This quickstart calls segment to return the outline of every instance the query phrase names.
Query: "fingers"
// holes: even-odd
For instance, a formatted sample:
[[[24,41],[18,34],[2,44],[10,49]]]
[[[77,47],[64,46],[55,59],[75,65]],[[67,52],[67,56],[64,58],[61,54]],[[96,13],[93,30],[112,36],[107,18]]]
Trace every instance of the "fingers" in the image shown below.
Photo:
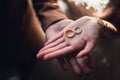
[[[45,45],[45,46],[49,44],[50,44],[50,43],[55,41],[63,36],[63,32],[58,33],[55,37],[54,37],[46,42]]]
[[[89,54],[91,52],[94,47],[96,42],[94,40],[92,41],[87,42],[87,43],[84,49],[79,52],[77,56],[79,58]]]
[[[57,60],[60,65],[64,71],[68,70],[68,66],[66,62],[65,61],[64,57],[61,57],[57,58]]]
[[[76,57],[76,60],[79,65],[81,69],[84,74],[88,74],[91,70],[91,69],[87,64],[84,58],[85,57],[79,58]]]
[[[42,51],[37,54],[37,58],[39,58],[43,56],[48,55],[49,56],[50,55],[51,56],[54,52],[58,51],[68,46],[67,45],[64,41],[64,43],[62,43],[54,47],[50,48],[47,49]],[[58,54],[58,53],[57,52],[57,54]],[[52,57],[50,57],[50,58],[51,58]]]
[[[63,42],[64,42],[65,39],[63,38],[61,38],[57,40],[52,43],[47,45],[39,51],[39,53],[43,51],[56,46]]]
[[[91,68],[93,68],[93,60],[91,56],[89,55],[85,56],[84,55],[84,59],[87,65]]]
[[[82,71],[81,70],[74,57],[75,56],[70,55],[66,57],[67,60],[70,65],[75,73],[78,75],[81,75]]]
[[[54,52],[52,52],[48,54],[45,55],[43,59],[46,60],[56,58],[64,55],[69,54],[72,52],[73,52],[73,48],[70,46],[66,46],[68,47],[65,47]]]
[[[86,56],[79,58],[78,59],[75,55],[71,54],[69,55],[68,55],[65,57],[67,61],[75,73],[80,76],[86,74],[90,73],[92,68],[91,67],[90,65],[92,64],[90,64],[91,62],[90,58],[91,60],[90,56]],[[89,60],[90,60],[90,61],[89,62]]]

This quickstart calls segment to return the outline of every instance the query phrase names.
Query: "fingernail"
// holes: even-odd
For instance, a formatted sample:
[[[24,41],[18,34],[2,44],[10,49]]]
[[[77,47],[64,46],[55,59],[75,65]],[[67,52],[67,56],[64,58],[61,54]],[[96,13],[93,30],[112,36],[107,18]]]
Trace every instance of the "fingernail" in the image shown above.
[[[39,53],[37,53],[36,58],[38,59],[42,57],[43,56]]]
[[[49,59],[45,56],[44,55],[43,60],[47,60]]]
[[[79,55],[77,55],[77,58],[81,58],[81,56]]]
[[[36,58],[39,59],[39,55],[36,55]]]

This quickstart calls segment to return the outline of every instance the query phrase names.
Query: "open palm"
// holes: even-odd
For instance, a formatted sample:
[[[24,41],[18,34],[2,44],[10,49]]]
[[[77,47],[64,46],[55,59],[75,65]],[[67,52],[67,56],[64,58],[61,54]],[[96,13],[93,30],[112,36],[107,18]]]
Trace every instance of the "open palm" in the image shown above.
[[[86,55],[91,52],[94,47],[99,36],[99,35],[101,28],[101,27],[97,22],[96,18],[90,17],[83,17],[79,19],[69,25],[65,28],[59,33],[54,37],[46,42],[45,47],[42,48],[37,55],[37,57],[43,57],[44,55],[44,59],[48,59],[57,58],[57,57],[72,53],[78,52],[77,56],[80,57],[84,55]],[[73,30],[71,31],[75,32],[74,28],[78,28],[78,33],[76,33],[71,37],[67,37],[72,34],[73,33],[67,33],[66,35],[66,31]],[[79,31],[80,29],[80,33]],[[67,34],[68,36],[66,36]]]

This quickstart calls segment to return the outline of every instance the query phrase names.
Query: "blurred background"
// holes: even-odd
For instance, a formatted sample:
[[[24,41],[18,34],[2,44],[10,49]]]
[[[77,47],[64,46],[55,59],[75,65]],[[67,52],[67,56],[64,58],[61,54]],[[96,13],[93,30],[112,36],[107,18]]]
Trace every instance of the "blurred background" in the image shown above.
[[[52,60],[48,61],[37,60],[33,65],[34,65],[32,70],[31,71],[33,72],[31,72],[23,73],[19,70],[15,68],[0,66],[0,80],[25,80],[27,79],[22,79],[20,78],[22,74],[25,74],[27,78],[29,80],[120,80],[120,44],[120,38],[111,38],[105,37],[103,36],[97,46],[93,51],[91,54],[93,56],[94,62],[94,67],[93,71],[89,74],[84,76],[77,76],[71,69],[70,67],[68,71],[63,71],[59,64],[58,64],[56,60]],[[80,1],[82,0],[58,0],[58,3],[61,9],[69,18],[74,20],[78,18],[87,14],[88,16],[87,12],[86,14],[82,14],[80,11],[81,9],[79,4],[75,4]],[[31,0],[28,0],[28,4],[26,13],[24,15],[24,21],[22,25],[23,27],[26,26],[35,26],[40,27],[40,25],[39,21],[34,12],[32,5]],[[40,34],[41,34],[40,38],[42,38],[41,42],[39,43],[44,43],[45,38],[44,33],[41,28],[40,28],[41,32]],[[28,78],[27,76],[30,74],[28,73],[32,73]],[[23,71],[24,72],[26,70],[27,72],[26,67]]]

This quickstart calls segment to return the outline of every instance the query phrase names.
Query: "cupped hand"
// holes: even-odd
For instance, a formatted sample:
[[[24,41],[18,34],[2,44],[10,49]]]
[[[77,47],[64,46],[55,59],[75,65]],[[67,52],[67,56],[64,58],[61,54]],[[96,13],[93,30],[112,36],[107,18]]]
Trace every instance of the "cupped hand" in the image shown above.
[[[57,60],[59,64],[60,64],[63,69],[64,70],[68,70],[68,66],[70,66],[77,75],[80,75],[88,73],[91,71],[91,65],[92,61],[91,60],[91,56],[86,56],[81,58],[77,58],[75,54],[78,54],[76,53],[72,53],[74,54],[69,54],[65,56],[58,57]],[[75,22],[69,19],[65,19],[63,20],[62,20],[50,26],[46,31],[46,36],[47,40],[49,40],[55,36],[59,33],[67,26],[71,23]]]
[[[65,55],[73,53],[78,52],[77,55],[77,57],[81,57],[89,54],[92,50],[96,44],[97,40],[98,39],[100,35],[99,34],[101,30],[101,26],[98,23],[96,18],[92,17],[84,16],[86,17],[83,17],[77,20],[70,24],[66,27],[59,33],[55,36],[52,37],[52,39],[48,40],[45,45],[46,46],[42,48],[37,55],[38,58],[42,57],[46,60],[59,57]]]

